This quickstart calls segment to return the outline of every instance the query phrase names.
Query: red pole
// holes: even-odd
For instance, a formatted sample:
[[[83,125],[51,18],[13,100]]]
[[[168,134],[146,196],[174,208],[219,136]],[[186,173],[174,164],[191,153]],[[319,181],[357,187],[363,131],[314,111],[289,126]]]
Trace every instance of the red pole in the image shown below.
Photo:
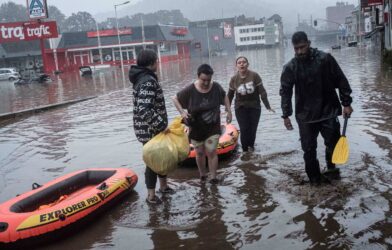
[[[47,73],[47,66],[45,53],[45,49],[44,38],[40,38],[40,45],[41,53],[43,68],[43,73]],[[37,20],[38,24],[41,23],[41,19],[39,19]]]
[[[42,38],[40,38],[40,42],[41,54],[43,66],[43,73],[46,73],[47,71],[47,67],[45,54],[45,50],[44,39]]]

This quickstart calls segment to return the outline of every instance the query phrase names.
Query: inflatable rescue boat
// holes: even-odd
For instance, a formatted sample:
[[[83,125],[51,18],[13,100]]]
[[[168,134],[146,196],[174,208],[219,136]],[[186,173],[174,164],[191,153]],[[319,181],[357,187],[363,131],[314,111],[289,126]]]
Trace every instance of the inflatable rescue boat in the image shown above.
[[[90,169],[74,172],[61,177],[41,186],[35,183],[33,185],[33,190],[20,195],[1,204],[0,205],[0,250],[4,247],[10,247],[33,243],[45,236],[49,236],[59,232],[72,225],[84,220],[110,204],[131,190],[136,184],[138,179],[136,174],[131,170],[124,168],[103,168],[101,169]]]
[[[228,124],[224,125],[221,125],[221,135],[219,139],[219,142],[217,146],[217,152],[218,156],[221,156],[225,155],[234,151],[238,143],[239,131],[233,124]],[[190,144],[190,152],[188,158],[189,159],[195,159],[196,155],[196,153],[192,144]]]

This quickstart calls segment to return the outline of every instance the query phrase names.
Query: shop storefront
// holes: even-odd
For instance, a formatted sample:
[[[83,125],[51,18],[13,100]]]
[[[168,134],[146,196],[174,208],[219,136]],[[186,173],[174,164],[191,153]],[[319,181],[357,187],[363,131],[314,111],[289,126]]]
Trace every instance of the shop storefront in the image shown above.
[[[51,42],[51,48],[45,50],[45,56],[47,60],[47,72],[77,70],[80,66],[93,65],[108,65],[115,66],[121,64],[121,54],[124,65],[136,63],[136,56],[141,49],[146,48],[156,50],[161,62],[189,58],[190,56],[190,45],[192,38],[186,27],[180,27],[155,25],[144,27],[144,33],[141,27],[127,28],[120,29],[119,35],[115,29],[85,32],[67,33],[62,34],[60,38]]]

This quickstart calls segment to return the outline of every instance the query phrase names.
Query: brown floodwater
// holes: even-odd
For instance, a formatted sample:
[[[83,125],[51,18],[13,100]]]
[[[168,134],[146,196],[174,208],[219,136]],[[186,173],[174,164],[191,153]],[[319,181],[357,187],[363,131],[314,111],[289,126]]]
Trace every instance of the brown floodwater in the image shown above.
[[[164,203],[157,207],[149,207],[145,201],[144,166],[141,155],[141,145],[135,138],[132,122],[132,101],[130,83],[122,81],[120,72],[115,69],[95,73],[92,78],[82,78],[77,73],[55,76],[53,83],[16,86],[8,82],[0,82],[0,114],[92,96],[97,98],[25,117],[0,127],[0,203],[30,189],[33,182],[43,183],[73,171],[87,168],[126,167],[134,170],[139,177],[139,182],[132,193],[89,225],[68,236],[40,249],[326,249],[392,249],[392,196],[391,191],[392,163],[392,120],[391,116],[392,100],[392,69],[381,64],[379,49],[371,46],[330,51],[326,46],[320,45],[336,57],[352,86],[355,110],[349,122],[347,136],[350,146],[350,161],[341,167],[341,180],[319,187],[298,184],[306,179],[297,125],[292,132],[285,129],[280,114],[279,80],[282,67],[293,55],[292,48],[267,49],[238,52],[248,57],[251,68],[261,74],[272,106],[277,112],[272,114],[263,109],[258,129],[255,153],[244,158],[240,151],[220,162],[218,174],[221,180],[220,185],[200,184],[197,168],[193,166],[182,166],[169,176],[170,185],[177,191],[174,195],[163,197]],[[172,119],[177,114],[170,97],[196,77],[195,71],[202,59],[198,58],[187,60],[162,64],[158,75],[164,90],[169,115]],[[211,62],[215,72],[214,79],[222,84],[227,91],[229,78],[234,72],[235,55],[212,58]],[[323,141],[319,140],[318,154],[321,166],[325,167]]]

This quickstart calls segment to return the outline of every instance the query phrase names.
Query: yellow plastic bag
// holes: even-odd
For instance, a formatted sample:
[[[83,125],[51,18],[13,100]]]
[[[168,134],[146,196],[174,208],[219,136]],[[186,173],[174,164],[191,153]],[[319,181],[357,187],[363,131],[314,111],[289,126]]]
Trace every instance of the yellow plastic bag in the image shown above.
[[[176,117],[173,122],[169,126],[170,132],[165,134],[162,132],[155,136],[147,143],[143,147],[143,159],[147,166],[148,166],[156,173],[162,175],[166,175],[177,168],[179,162],[183,161],[188,157],[189,151],[189,142],[187,134],[185,132],[185,126],[181,122],[181,117]]]

